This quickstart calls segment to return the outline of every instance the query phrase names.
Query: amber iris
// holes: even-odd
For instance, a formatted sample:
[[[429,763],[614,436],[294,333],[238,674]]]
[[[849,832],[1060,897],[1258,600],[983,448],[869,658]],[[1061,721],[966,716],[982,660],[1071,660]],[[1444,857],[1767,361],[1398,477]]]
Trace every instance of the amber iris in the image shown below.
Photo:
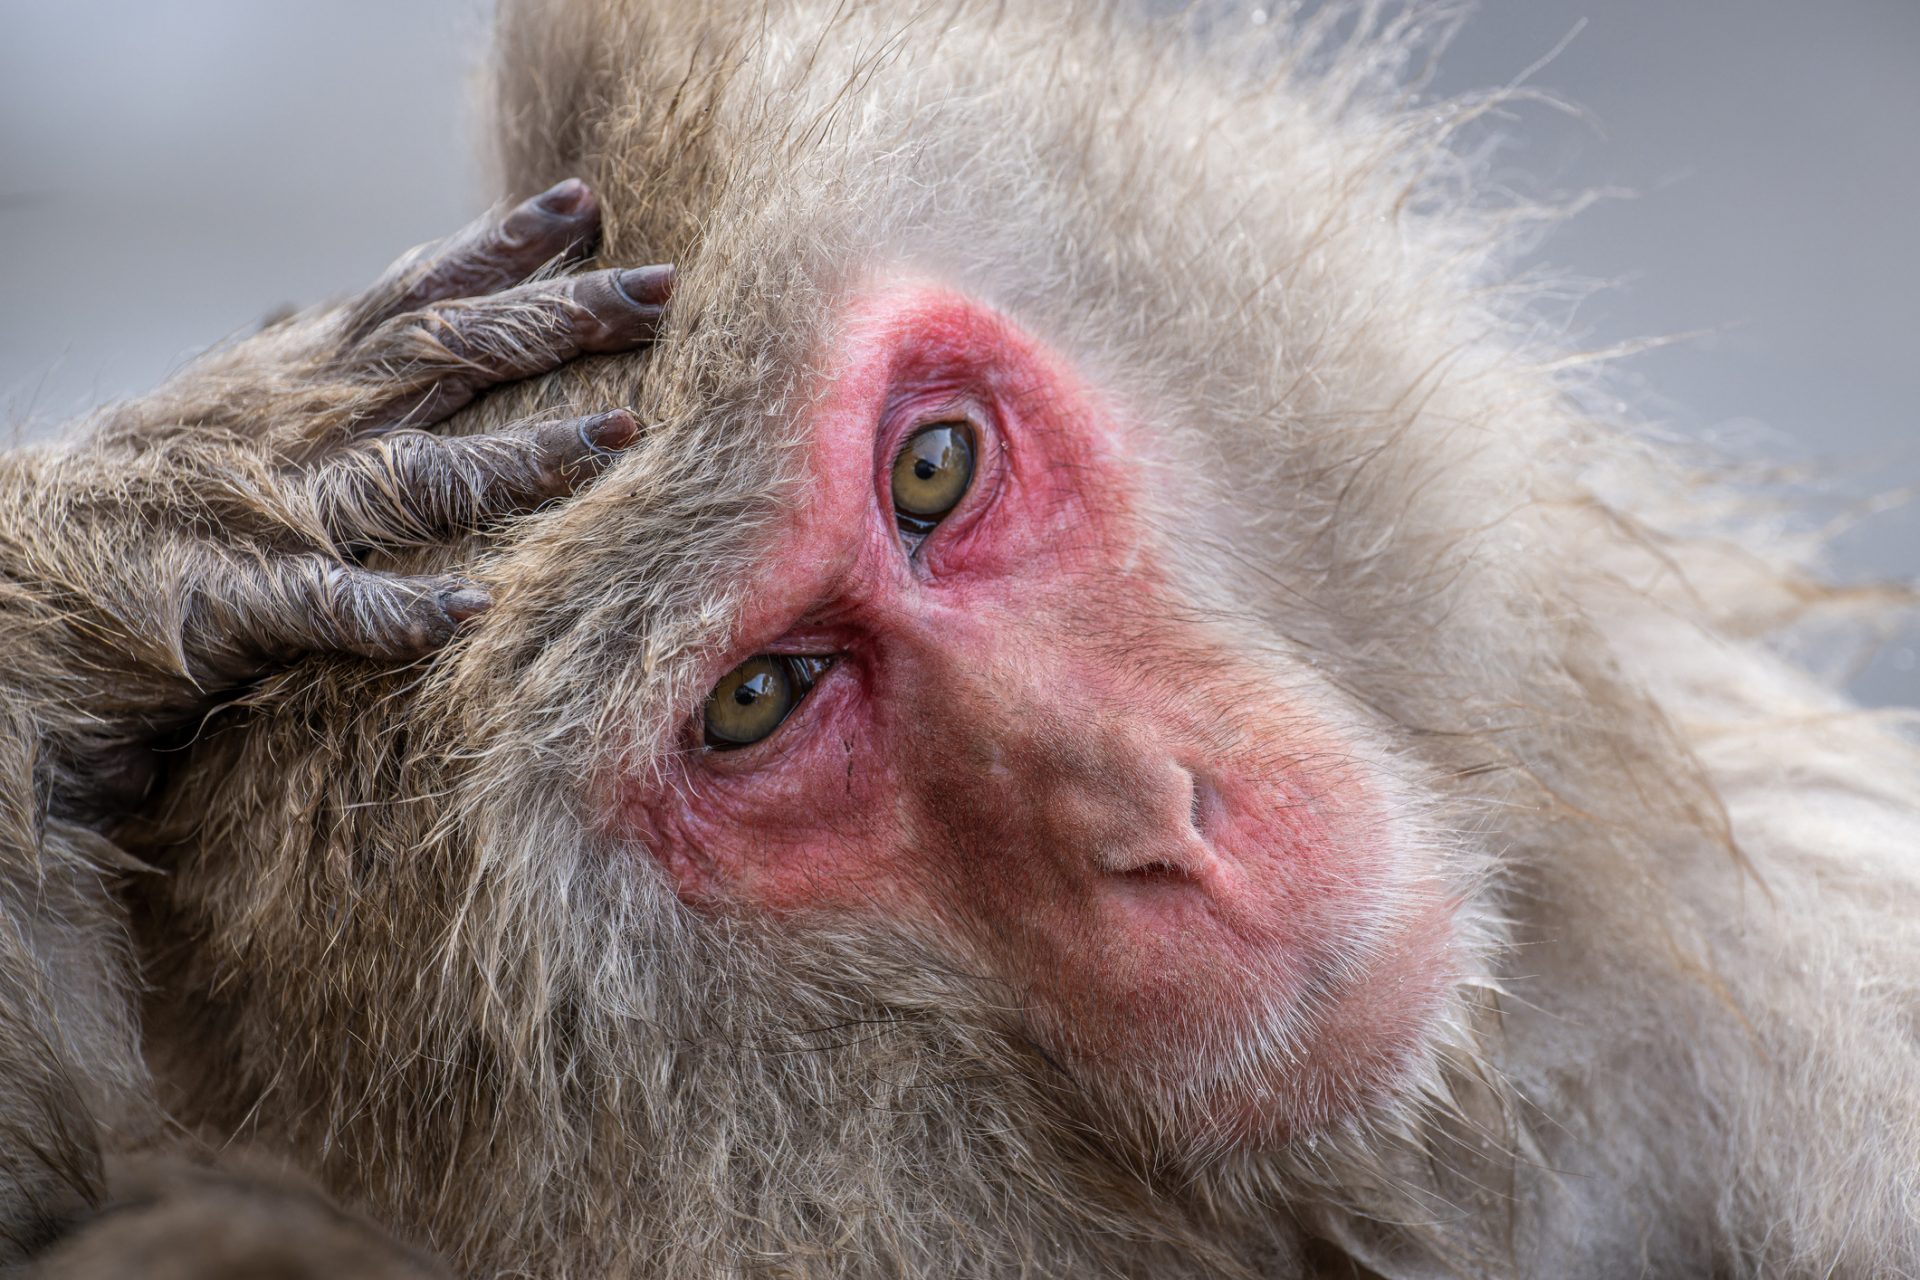
[[[975,447],[971,428],[964,422],[941,422],[921,428],[909,438],[894,462],[891,479],[892,497],[900,528],[910,533],[925,534],[960,503],[972,481],[975,464]]]
[[[763,653],[747,660],[722,677],[706,699],[704,714],[704,741],[710,749],[726,750],[749,746],[772,735],[831,662],[831,658]]]

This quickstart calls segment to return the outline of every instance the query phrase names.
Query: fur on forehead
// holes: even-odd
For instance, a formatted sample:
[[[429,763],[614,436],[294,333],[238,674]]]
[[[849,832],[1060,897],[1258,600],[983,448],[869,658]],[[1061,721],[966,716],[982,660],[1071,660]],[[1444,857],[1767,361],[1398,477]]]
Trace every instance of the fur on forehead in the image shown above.
[[[543,395],[581,405],[626,397],[654,427],[647,443],[588,496],[533,527],[504,564],[543,626],[500,628],[548,650],[514,659],[557,674],[580,656],[598,663],[616,635],[649,674],[718,635],[738,601],[714,593],[716,548],[727,547],[751,570],[755,532],[780,506],[809,366],[829,339],[838,301],[864,272],[899,267],[945,279],[1058,348],[1147,430],[1158,461],[1181,469],[1178,508],[1159,512],[1189,582],[1268,621],[1284,599],[1289,640],[1338,664],[1348,685],[1428,691],[1406,673],[1459,667],[1452,654],[1524,664],[1539,637],[1501,601],[1540,598],[1541,583],[1514,590],[1529,556],[1476,557],[1488,528],[1513,547],[1547,536],[1527,504],[1575,493],[1583,430],[1555,375],[1529,362],[1484,288],[1496,250],[1511,245],[1513,213],[1469,206],[1448,143],[1472,104],[1413,112],[1389,96],[1422,32],[1348,12],[1293,26],[1207,5],[1160,24],[1107,4],[1016,7],[962,3],[915,11],[878,3],[715,6],[597,0],[521,0],[502,15],[498,107],[505,184],[514,193],[582,172],[605,201],[605,261],[675,260],[681,275],[667,336],[649,358],[596,362],[550,379]],[[667,689],[607,690],[603,680],[576,686],[611,729],[659,719],[635,712]]]

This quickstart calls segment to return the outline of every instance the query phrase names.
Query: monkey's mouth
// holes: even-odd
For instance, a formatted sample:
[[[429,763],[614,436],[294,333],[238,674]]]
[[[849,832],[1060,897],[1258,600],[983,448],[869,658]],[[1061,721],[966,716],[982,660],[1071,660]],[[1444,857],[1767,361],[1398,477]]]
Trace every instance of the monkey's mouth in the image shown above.
[[[1297,936],[1291,945],[1270,945],[1255,951],[1217,943],[1176,924],[1167,934],[1169,948],[1144,966],[1118,958],[1104,1014],[1088,1017],[1089,995],[1067,996],[1066,1013],[1047,1008],[1036,1031],[1108,1107],[1167,1149],[1208,1160],[1231,1152],[1276,1151],[1324,1133],[1371,1109],[1397,1104],[1430,1067],[1427,1057],[1436,1026],[1447,1014],[1456,973],[1449,911],[1436,899],[1406,929],[1384,930],[1362,944]],[[1189,905],[1204,894],[1182,875],[1172,881]],[[1156,924],[1172,918],[1156,903]]]

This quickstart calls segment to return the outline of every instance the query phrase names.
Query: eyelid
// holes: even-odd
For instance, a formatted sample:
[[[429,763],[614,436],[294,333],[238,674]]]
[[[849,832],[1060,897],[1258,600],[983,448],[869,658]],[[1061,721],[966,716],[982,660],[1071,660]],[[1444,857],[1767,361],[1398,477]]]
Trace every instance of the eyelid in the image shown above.
[[[973,428],[977,443],[984,440],[992,417],[982,396],[969,390],[946,393],[900,395],[887,403],[880,416],[876,462],[883,476],[917,432],[927,427],[944,422],[964,421]]]

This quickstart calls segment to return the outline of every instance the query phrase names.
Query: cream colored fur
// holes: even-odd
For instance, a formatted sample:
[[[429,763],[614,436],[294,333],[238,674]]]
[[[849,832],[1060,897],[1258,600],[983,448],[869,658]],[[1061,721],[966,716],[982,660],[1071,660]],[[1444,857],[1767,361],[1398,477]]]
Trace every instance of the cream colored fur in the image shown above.
[[[1853,599],[1824,587],[1788,547],[1702,516],[1689,466],[1591,407],[1594,374],[1537,325],[1504,273],[1536,212],[1487,203],[1457,145],[1495,99],[1433,103],[1406,89],[1423,22],[1365,7],[1258,26],[1231,8],[1155,22],[1088,5],[785,3],[733,5],[526,0],[502,16],[498,123],[506,194],[581,174],[606,202],[605,262],[679,264],[670,328],[651,356],[593,360],[477,406],[464,424],[628,401],[652,427],[644,444],[574,502],[519,523],[482,548],[501,602],[482,629],[423,671],[308,663],[210,725],[156,825],[127,839],[166,874],[130,879],[147,1048],[162,1105],[201,1133],[282,1153],[394,1228],[482,1276],[1897,1275],[1920,1273],[1920,768],[1911,740],[1796,669],[1773,646]],[[1403,1100],[1295,1151],[1211,1158],[1154,1148],[1151,1133],[1089,1132],[1073,1085],[993,1029],[993,994],[950,969],[936,940],[865,928],[801,933],[690,913],[599,817],[614,772],[648,769],[699,700],[699,659],[724,638],[796,483],[795,423],[847,289],[900,268],[949,279],[1067,353],[1137,429],[1163,547],[1193,591],[1292,687],[1365,729],[1377,768],[1454,870],[1475,979]]]

